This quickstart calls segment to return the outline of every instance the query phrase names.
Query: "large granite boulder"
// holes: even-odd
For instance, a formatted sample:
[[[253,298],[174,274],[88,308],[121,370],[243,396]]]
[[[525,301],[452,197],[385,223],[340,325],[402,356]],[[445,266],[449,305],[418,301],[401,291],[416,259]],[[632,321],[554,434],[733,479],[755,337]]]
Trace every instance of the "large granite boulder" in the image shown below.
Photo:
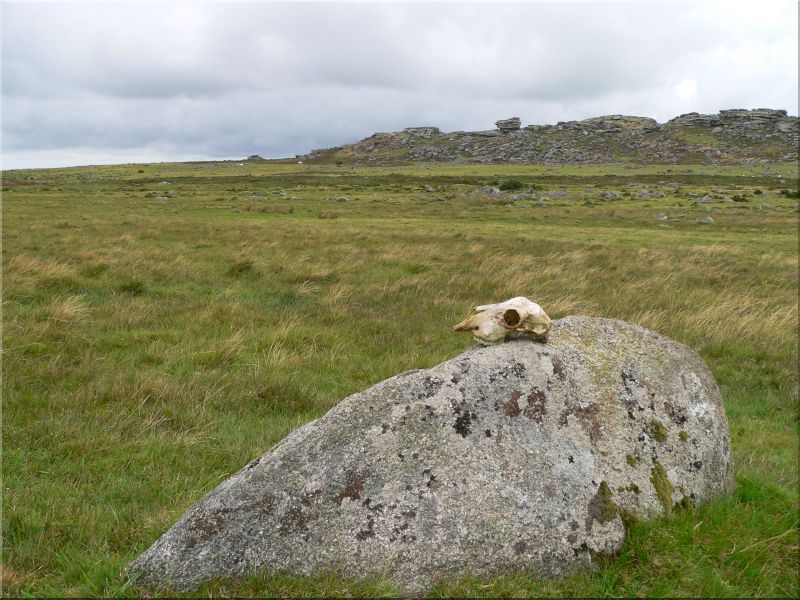
[[[345,399],[325,415],[295,431],[267,453],[251,462],[188,510],[184,516],[129,567],[143,585],[189,591],[210,578],[280,571],[299,575],[334,571],[353,579],[375,574],[392,578],[409,593],[420,593],[437,580],[467,573],[489,575],[525,567],[542,577],[560,577],[591,563],[593,553],[615,553],[624,542],[626,517],[651,518],[722,495],[733,486],[728,426],[717,385],[702,359],[689,348],[641,327],[620,321],[586,317],[570,317],[555,321],[547,344],[524,339],[489,347],[475,347],[433,368],[402,373]]]

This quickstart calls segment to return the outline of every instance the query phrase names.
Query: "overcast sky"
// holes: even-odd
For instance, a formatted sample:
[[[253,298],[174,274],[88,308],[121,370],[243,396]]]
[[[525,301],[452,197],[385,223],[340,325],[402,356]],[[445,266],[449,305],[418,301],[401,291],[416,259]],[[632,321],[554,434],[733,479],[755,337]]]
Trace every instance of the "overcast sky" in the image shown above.
[[[435,125],[446,131],[491,129],[496,119],[519,116],[525,125],[613,114],[651,116],[662,122],[684,112],[757,107],[783,108],[796,115],[798,86],[798,23],[796,2],[609,2],[280,4],[268,3],[2,3],[3,168],[261,156],[284,157],[357,140],[379,131],[394,131],[410,126]]]

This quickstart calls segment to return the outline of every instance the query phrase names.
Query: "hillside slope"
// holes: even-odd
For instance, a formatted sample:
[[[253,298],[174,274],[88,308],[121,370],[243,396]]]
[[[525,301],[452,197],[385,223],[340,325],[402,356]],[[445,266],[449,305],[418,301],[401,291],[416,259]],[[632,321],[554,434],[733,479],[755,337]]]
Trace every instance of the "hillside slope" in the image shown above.
[[[300,159],[313,162],[382,163],[427,161],[493,163],[597,164],[608,163],[679,163],[712,164],[767,162],[790,163],[798,161],[798,117],[788,115],[785,110],[761,109],[733,109],[710,115],[687,113],[660,125],[652,118],[616,115],[598,117],[580,121],[559,122],[555,125],[529,125],[522,128],[517,118],[499,121],[495,130],[472,132],[442,132],[436,127],[411,127],[398,132],[375,134],[358,142],[328,149],[314,150]]]

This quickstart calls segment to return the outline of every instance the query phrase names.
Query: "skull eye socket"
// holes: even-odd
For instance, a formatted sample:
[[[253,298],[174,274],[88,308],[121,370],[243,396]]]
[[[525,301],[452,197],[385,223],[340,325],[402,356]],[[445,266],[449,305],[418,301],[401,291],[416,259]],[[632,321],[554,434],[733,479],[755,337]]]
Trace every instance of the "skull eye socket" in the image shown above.
[[[503,314],[503,320],[506,325],[510,327],[515,327],[519,324],[521,320],[520,315],[518,311],[514,309],[507,309]]]

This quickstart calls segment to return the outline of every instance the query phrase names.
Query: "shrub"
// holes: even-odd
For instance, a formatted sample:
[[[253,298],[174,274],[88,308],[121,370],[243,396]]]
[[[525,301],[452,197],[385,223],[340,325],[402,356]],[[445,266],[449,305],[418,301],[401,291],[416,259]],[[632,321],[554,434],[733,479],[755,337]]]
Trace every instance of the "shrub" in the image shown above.
[[[522,188],[523,186],[522,182],[515,180],[503,180],[498,186],[500,190],[505,191],[518,190]]]

